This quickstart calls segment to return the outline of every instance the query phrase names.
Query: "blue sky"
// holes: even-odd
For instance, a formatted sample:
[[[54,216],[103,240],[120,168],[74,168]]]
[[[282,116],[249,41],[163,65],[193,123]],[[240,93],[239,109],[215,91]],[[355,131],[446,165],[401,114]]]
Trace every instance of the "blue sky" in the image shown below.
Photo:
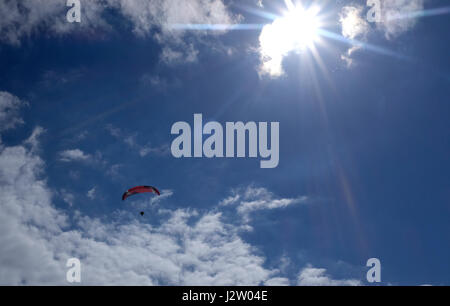
[[[285,1],[244,1],[196,0],[188,4],[177,1],[82,1],[82,22],[67,24],[65,1],[7,1],[0,4],[0,189],[2,194],[0,272],[0,284],[65,284],[66,259],[77,256],[83,264],[83,284],[230,285],[286,284],[291,285],[367,285],[365,263],[372,256],[381,260],[383,285],[449,284],[450,264],[449,114],[450,46],[446,39],[450,21],[444,0],[394,0],[385,5],[382,14],[394,13],[409,17],[375,23],[367,22],[365,1],[319,1],[322,36],[313,47],[279,50],[280,42],[265,40],[263,33],[274,33],[291,41],[285,31],[277,32],[276,20],[288,14]],[[171,153],[171,126],[180,120],[193,124],[194,113],[202,113],[204,122],[280,122],[280,163],[275,169],[261,169],[257,158],[210,159],[174,158]],[[262,25],[253,30],[201,31],[170,28],[175,24],[245,24]],[[163,191],[160,198],[143,195],[121,202],[122,192],[135,185],[154,185]],[[293,4],[309,7],[308,0]],[[281,58],[279,65],[266,57]]]

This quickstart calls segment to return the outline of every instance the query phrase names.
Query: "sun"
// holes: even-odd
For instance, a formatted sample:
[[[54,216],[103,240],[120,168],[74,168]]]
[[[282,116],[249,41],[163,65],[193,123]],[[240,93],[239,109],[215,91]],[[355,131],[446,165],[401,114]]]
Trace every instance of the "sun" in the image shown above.
[[[280,21],[284,32],[281,37],[292,44],[294,48],[308,48],[312,47],[319,37],[318,33],[320,26],[318,15],[319,10],[315,7],[305,9],[301,6],[296,6],[289,9],[285,16],[282,17]]]
[[[275,19],[272,23],[265,26],[262,31],[259,39],[261,52],[265,58],[264,62],[265,68],[270,74],[275,75],[282,73],[281,62],[284,56],[293,51],[300,52],[306,49],[313,49],[320,37],[319,33],[321,25],[320,17],[318,15],[320,9],[314,6],[306,9],[300,5],[295,5],[289,0],[285,0],[288,9],[284,15]]]

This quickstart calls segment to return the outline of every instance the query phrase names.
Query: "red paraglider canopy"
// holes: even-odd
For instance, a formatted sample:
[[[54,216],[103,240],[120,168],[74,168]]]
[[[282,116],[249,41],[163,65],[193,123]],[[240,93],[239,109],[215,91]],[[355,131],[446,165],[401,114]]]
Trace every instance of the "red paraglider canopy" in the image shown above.
[[[131,196],[135,194],[144,193],[154,193],[158,195],[159,197],[160,193],[159,190],[154,187],[150,186],[138,186],[130,189],[125,192],[122,197],[122,200],[126,200],[129,196]]]

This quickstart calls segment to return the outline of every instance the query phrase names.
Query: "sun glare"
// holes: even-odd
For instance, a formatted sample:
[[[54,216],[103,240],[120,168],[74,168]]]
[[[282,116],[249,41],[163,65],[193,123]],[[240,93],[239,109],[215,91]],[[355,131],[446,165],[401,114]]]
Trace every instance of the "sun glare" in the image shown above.
[[[275,75],[282,74],[281,62],[284,56],[293,51],[299,51],[313,48],[319,37],[319,29],[321,25],[318,15],[319,11],[318,7],[313,7],[305,9],[300,5],[295,5],[290,1],[286,1],[288,11],[281,17],[274,20],[272,24],[264,26],[260,36],[260,44],[262,53],[265,58],[263,65],[263,70],[267,70],[268,74]]]
[[[318,10],[313,8],[306,10],[299,6],[298,6],[281,18],[282,27],[284,28],[285,33],[281,35],[282,39],[283,39],[293,44],[294,49],[307,47],[311,47],[318,38],[319,22],[317,16]]]

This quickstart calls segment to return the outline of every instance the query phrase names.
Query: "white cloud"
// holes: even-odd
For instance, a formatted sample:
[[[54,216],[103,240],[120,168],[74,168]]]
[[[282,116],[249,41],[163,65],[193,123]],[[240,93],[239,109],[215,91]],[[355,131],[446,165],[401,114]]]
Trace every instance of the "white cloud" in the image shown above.
[[[22,107],[28,104],[17,97],[7,92],[0,92],[0,132],[3,131],[14,128],[18,125],[23,124],[23,120],[19,116],[19,111],[21,107]]]
[[[94,200],[96,197],[97,191],[96,187],[94,187],[87,192],[87,197],[92,200]]]
[[[342,35],[347,38],[351,39],[355,39],[359,37],[364,37],[369,32],[370,28],[368,23],[363,15],[363,8],[359,6],[357,7],[350,6],[346,6],[341,9],[340,15],[340,20],[342,31]]]
[[[315,44],[319,39],[319,29],[321,25],[321,19],[318,15],[320,7],[312,5],[310,7],[304,8],[301,3],[294,3],[290,0],[285,1],[288,11],[282,16],[274,19],[272,23],[264,26],[260,34],[259,39],[260,64],[259,71],[261,76],[267,75],[274,78],[279,77],[284,74],[283,65],[284,58],[293,52],[298,53],[302,53],[308,49],[312,50]]]
[[[260,210],[281,209],[293,205],[307,203],[308,197],[304,196],[295,198],[278,198],[271,192],[264,188],[259,188],[250,186],[245,188],[240,188],[233,191],[233,194],[220,202],[218,206],[228,206],[235,205],[238,213],[243,217],[247,223],[250,219],[249,215],[253,212]]]
[[[150,208],[155,205],[159,204],[160,202],[164,201],[173,196],[174,192],[172,190],[166,189],[162,189],[164,190],[160,190],[161,194],[160,196],[142,197],[134,197],[130,198],[130,205],[135,208],[137,209],[144,210]],[[160,213],[169,212],[169,213],[172,211],[167,211],[163,209],[164,210],[159,210]]]
[[[38,156],[24,146],[19,146],[3,148],[0,152],[0,193],[7,196],[1,203],[0,223],[2,251],[0,255],[0,263],[1,267],[0,284],[65,284],[65,260],[71,257],[77,257],[81,259],[83,267],[82,278],[83,284],[188,284],[235,285],[239,284],[256,285],[268,280],[273,272],[263,267],[264,258],[259,255],[255,255],[253,247],[242,240],[231,226],[223,222],[220,213],[214,212],[199,213],[194,211],[180,210],[169,211],[160,216],[162,223],[154,226],[134,220],[123,224],[109,223],[84,216],[80,213],[74,217],[75,223],[68,229],[68,220],[64,213],[53,206],[52,195],[44,180],[40,179],[44,169],[44,163]],[[69,194],[63,190],[62,195]]]
[[[39,137],[47,131],[41,127],[40,128],[39,126],[35,128],[30,136],[25,142],[25,144],[27,144],[31,146],[32,150],[34,150],[38,148],[39,146]]]
[[[173,196],[174,192],[172,190],[164,189],[165,190],[161,190],[161,195],[157,197],[153,197],[151,200],[151,204],[155,204],[160,202],[164,200]]]
[[[0,261],[1,267],[0,284],[28,284],[32,282],[37,283],[41,280],[45,281],[53,278],[61,270],[61,265],[53,259],[54,255],[53,251],[46,246],[52,236],[60,232],[67,224],[66,216],[51,205],[51,194],[44,180],[40,178],[44,164],[42,160],[23,146],[4,147],[0,152],[0,193],[4,198],[0,203],[1,210],[0,217],[0,243],[2,247],[0,254]]]
[[[340,14],[340,18],[339,20],[341,24],[342,34],[343,37],[353,40],[356,39],[361,40],[365,40],[367,35],[370,30],[369,24],[363,15],[363,8],[360,6],[346,6],[342,8]],[[360,45],[354,45],[348,49],[346,53],[341,55],[341,59],[346,62],[348,68],[350,68],[354,63],[354,62],[351,56],[356,51],[360,49]]]
[[[355,279],[347,279],[337,280],[333,279],[328,275],[326,273],[326,269],[315,268],[310,265],[308,265],[299,272],[297,285],[302,286],[357,286],[362,285],[360,281]]]
[[[88,161],[92,159],[92,156],[83,152],[82,150],[78,149],[75,149],[71,150],[67,150],[60,152],[59,153],[59,157],[60,161],[66,162],[79,161]]]
[[[219,203],[219,206],[226,206],[234,204],[240,199],[240,195],[235,192],[235,194],[224,199]]]
[[[161,60],[166,63],[172,64],[182,62],[193,62],[197,60],[198,51],[192,43],[184,41],[186,30],[174,29],[172,25],[183,24],[233,24],[237,22],[238,17],[231,14],[227,7],[222,0],[192,0],[188,1],[170,0],[109,0],[114,6],[119,8],[123,15],[127,17],[133,24],[135,33],[140,36],[148,35],[155,28],[161,30],[153,35],[159,42],[165,46],[161,55]],[[190,32],[190,36],[219,35],[227,31],[214,31],[210,32],[202,31]]]
[[[268,280],[263,284],[266,286],[289,286],[290,284],[290,283],[289,279],[282,277],[275,277]]]
[[[118,13],[132,24],[133,31],[136,35],[144,37],[153,35],[161,44],[171,48],[176,48],[181,53],[181,57],[189,61],[193,60],[192,56],[197,51],[188,43],[184,42],[185,31],[172,29],[171,24],[182,24],[200,23],[209,24],[230,24],[235,22],[237,17],[233,16],[222,0],[192,0],[188,1],[170,0],[98,0],[82,1],[82,10],[81,23],[77,24],[67,23],[66,14],[69,8],[65,6],[65,1],[57,0],[23,0],[19,1],[0,1],[0,41],[12,44],[19,45],[23,39],[44,32],[56,35],[67,34],[76,31],[83,31],[88,33],[96,30],[109,31],[112,26],[103,17],[106,10],[112,10]],[[206,32],[197,31],[190,36],[204,36]],[[225,32],[215,32],[212,34],[221,34]]]
[[[275,78],[280,76],[284,74],[282,63],[285,56],[291,51],[292,51],[290,47],[286,47],[285,49],[281,50],[278,43],[274,43],[283,31],[282,27],[285,25],[280,24],[279,20],[275,20],[272,24],[264,26],[259,37],[260,51],[260,60],[261,62],[259,71],[261,75],[268,75]]]
[[[420,11],[424,9],[424,4],[425,0],[384,0],[382,6],[382,11],[384,12],[382,22],[379,24],[380,28],[384,31],[386,38],[390,39],[395,38],[400,35],[414,27],[417,21],[417,18],[412,18],[411,13]]]
[[[233,24],[234,18],[228,10],[222,0],[193,0],[189,1],[167,0],[109,0],[108,2],[113,6],[118,7],[123,14],[131,20],[134,26],[134,32],[140,35],[145,35],[154,27],[159,27],[166,36],[178,37],[181,33],[177,30],[174,30],[170,25],[177,24]]]
[[[381,21],[376,23],[376,27],[383,32],[387,39],[393,39],[413,28],[417,22],[417,15],[414,14],[424,9],[424,4],[425,0],[381,0]],[[371,26],[367,20],[365,7],[360,6],[344,6],[340,13],[340,20],[343,38],[356,39],[362,41],[366,41],[368,35],[371,30]],[[345,61],[349,68],[355,63],[351,55],[362,47],[357,44],[348,49],[345,54],[341,55],[341,59]]]

